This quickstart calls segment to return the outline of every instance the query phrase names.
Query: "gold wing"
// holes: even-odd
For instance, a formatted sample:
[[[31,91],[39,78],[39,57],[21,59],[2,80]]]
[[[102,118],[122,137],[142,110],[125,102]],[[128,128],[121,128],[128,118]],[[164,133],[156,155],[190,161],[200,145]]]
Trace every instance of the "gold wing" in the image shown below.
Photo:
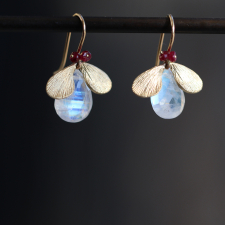
[[[73,64],[69,66],[60,71],[51,77],[48,81],[46,87],[46,91],[49,96],[55,99],[63,99],[70,96],[73,92],[75,88],[75,86],[73,78],[73,74],[75,70],[76,66],[76,64]]]
[[[79,69],[83,75],[86,83],[88,86],[94,93],[99,94],[104,94],[110,91],[112,87],[112,83],[110,79],[106,73],[98,68],[88,63],[82,63],[81,68]]]
[[[156,95],[161,90],[162,86],[162,74],[165,68],[164,64],[159,66],[156,66],[146,71],[137,77],[134,81],[132,87],[133,92],[137,95],[141,97],[150,97]]]
[[[172,72],[174,76],[176,81],[181,89],[186,92],[189,93],[193,94],[198,92],[202,90],[203,86],[203,83],[201,79],[195,72],[188,68],[180,64],[174,63],[170,63],[170,67]]]

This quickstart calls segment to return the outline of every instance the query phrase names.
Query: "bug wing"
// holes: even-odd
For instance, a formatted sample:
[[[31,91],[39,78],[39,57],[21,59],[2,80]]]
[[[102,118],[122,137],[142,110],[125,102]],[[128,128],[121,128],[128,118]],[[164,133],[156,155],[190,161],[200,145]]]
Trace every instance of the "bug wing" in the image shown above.
[[[202,90],[203,86],[203,83],[201,79],[195,72],[188,68],[180,64],[175,63],[171,63],[170,66],[172,72],[174,76],[176,81],[182,90],[188,93],[194,94]]]
[[[46,91],[49,96],[55,99],[63,99],[71,95],[73,92],[75,88],[75,85],[73,79],[73,74],[75,70],[76,64],[73,64],[60,71],[51,77],[48,81],[46,87]]]
[[[112,87],[112,83],[110,79],[106,73],[100,69],[91,64],[87,63],[82,63],[80,70],[84,77],[85,81],[88,86],[94,93],[99,94],[104,94],[110,91]]]
[[[132,87],[133,92],[137,95],[141,97],[150,97],[156,95],[161,90],[162,86],[162,74],[165,68],[164,65],[159,65],[161,66],[156,66],[144,72],[137,77],[134,81]]]

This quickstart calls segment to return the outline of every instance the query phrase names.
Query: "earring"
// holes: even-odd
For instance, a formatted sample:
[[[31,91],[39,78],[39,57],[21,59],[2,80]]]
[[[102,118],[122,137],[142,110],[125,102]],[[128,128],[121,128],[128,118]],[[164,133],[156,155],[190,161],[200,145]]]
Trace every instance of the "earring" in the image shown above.
[[[161,52],[164,38],[164,33],[161,34],[158,48],[155,66],[151,69],[146,71],[137,77],[134,81],[132,87],[133,92],[137,95],[141,97],[151,97],[151,102],[153,109],[158,116],[165,119],[171,119],[175,118],[180,115],[183,110],[185,102],[185,99],[183,91],[193,94],[198,92],[202,90],[203,84],[202,80],[195,72],[188,68],[182,65],[175,63],[177,58],[175,52],[171,51],[175,36],[175,26],[174,21],[172,15],[168,15],[172,29],[170,42],[167,51]],[[158,61],[162,61],[165,63],[162,65],[158,65],[161,63]]]
[[[71,52],[70,59],[73,64],[65,68],[66,60],[71,36],[71,32],[67,33],[66,41],[64,49],[62,61],[60,66],[58,70],[53,73],[54,74],[48,81],[46,87],[46,91],[49,96],[55,99],[55,108],[56,112],[61,119],[68,122],[75,123],[81,121],[86,118],[89,114],[91,110],[93,102],[92,97],[91,91],[97,94],[104,94],[110,91],[112,86],[112,82],[106,73],[101,70],[93,65],[86,63],[93,57],[89,51],[84,51],[80,53],[85,39],[86,33],[86,26],[83,17],[77,13],[72,16],[77,16],[81,21],[83,26],[83,30],[81,39],[78,47],[77,52]]]

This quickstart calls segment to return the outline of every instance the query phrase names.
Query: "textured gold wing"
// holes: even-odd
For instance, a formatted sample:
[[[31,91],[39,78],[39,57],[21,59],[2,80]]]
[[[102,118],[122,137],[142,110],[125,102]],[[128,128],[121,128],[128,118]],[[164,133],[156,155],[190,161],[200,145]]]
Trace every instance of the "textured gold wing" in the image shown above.
[[[202,90],[203,86],[203,83],[201,79],[195,72],[188,68],[180,64],[174,63],[170,63],[170,67],[172,72],[174,76],[176,81],[182,90],[188,93],[194,94]]]
[[[112,83],[110,79],[106,73],[100,69],[88,63],[82,63],[82,64],[79,70],[80,70],[84,77],[85,81],[88,86],[94,93],[99,94],[104,94],[110,91],[112,87]]]
[[[161,90],[162,86],[162,74],[165,68],[164,64],[159,66],[156,66],[146,71],[137,77],[134,81],[132,87],[133,92],[137,95],[141,97],[150,97],[156,95]]]
[[[46,87],[46,91],[49,96],[55,99],[63,99],[71,95],[73,92],[75,88],[75,85],[73,79],[73,74],[75,70],[76,66],[76,64],[73,64],[65,68],[51,77],[48,81]]]

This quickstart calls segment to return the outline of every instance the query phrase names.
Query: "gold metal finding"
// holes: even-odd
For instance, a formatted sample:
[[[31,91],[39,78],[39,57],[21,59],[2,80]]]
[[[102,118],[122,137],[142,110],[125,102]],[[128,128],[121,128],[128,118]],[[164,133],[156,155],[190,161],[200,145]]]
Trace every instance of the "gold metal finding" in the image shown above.
[[[132,87],[132,91],[137,95],[144,98],[156,95],[157,94],[158,94],[162,87],[162,74],[165,68],[164,65],[159,65],[161,66],[156,66],[144,72],[137,77],[134,81]]]
[[[198,92],[202,90],[203,86],[203,83],[201,79],[198,74],[197,74],[192,70],[180,64],[176,63],[170,63],[170,68],[173,75],[178,85],[181,89],[187,93],[192,94],[198,93]]]
[[[50,97],[56,99],[63,99],[68,97],[74,92],[75,86],[73,78],[73,74],[76,68],[76,64],[73,64],[61,70],[56,74],[51,77],[48,81],[46,87],[46,91],[49,96]]]
[[[100,69],[88,63],[83,63],[78,66],[80,68],[77,68],[77,64],[73,64],[63,69],[49,79],[46,86],[46,91],[49,96],[55,99],[63,99],[70,96],[74,91],[75,87],[73,78],[73,74],[75,70],[75,69],[79,69],[82,74],[83,74],[85,82],[91,90],[93,92],[97,94],[104,94],[110,91],[112,87],[112,83],[110,79],[106,73]]]
[[[112,83],[110,79],[106,73],[97,67],[91,64],[87,63],[82,63],[79,70],[83,75],[85,81],[88,86],[91,90],[93,92],[97,94],[104,94],[110,91],[112,87]]]
[[[174,42],[175,36],[175,25],[173,17],[170,13],[168,16],[170,20],[171,28],[171,36],[169,45],[167,51],[169,51],[170,52],[172,48]],[[161,53],[162,49],[162,47],[164,39],[165,34],[163,32],[160,36],[158,48],[157,53],[155,66],[158,66],[160,63],[159,57]],[[167,70],[169,68],[168,66]]]
[[[55,99],[63,99],[68,97],[74,92],[75,86],[73,76],[75,69],[80,70],[83,75],[85,82],[92,91],[97,94],[104,94],[110,91],[112,87],[112,83],[110,79],[106,73],[100,69],[88,63],[82,63],[80,60],[76,63],[64,68],[65,67],[68,51],[71,36],[71,32],[68,32],[67,35],[61,64],[58,70],[54,72],[54,74],[48,81],[46,87],[46,91],[49,96]],[[78,47],[77,52],[80,53],[85,39],[86,33],[86,27],[85,22],[83,18],[80,14],[77,13],[72,16],[78,16],[82,22],[83,28],[82,36]]]
[[[160,61],[159,57],[161,53],[165,34],[163,32],[160,36],[156,59],[155,66],[149,70],[145,71],[134,80],[132,87],[133,92],[137,95],[141,97],[150,97],[156,95],[161,90],[162,86],[162,74],[165,69],[170,69],[173,75],[178,86],[185,92],[193,94],[201,91],[203,87],[203,83],[200,77],[195,72],[188,68],[184,66],[177,63],[173,63],[168,60],[165,61],[164,65],[160,65]],[[175,26],[173,17],[169,14],[168,16],[170,20],[171,28],[171,36],[169,45],[167,51],[170,52],[172,48],[174,42],[175,34]]]
[[[60,66],[58,70],[53,73],[54,74],[55,74],[62,70],[65,66],[67,58],[68,52],[71,36],[71,32],[68,32],[66,38],[63,54],[62,60]],[[81,14],[77,13],[76,12],[73,16],[73,17],[77,16],[81,20],[83,28],[83,30],[80,42],[78,47],[77,51],[79,54],[81,50],[86,36],[86,25],[84,19]]]
[[[163,42],[165,34],[163,33],[162,32],[160,36],[159,43],[157,53],[156,59],[155,66],[159,66],[160,62],[159,56],[161,53]]]

